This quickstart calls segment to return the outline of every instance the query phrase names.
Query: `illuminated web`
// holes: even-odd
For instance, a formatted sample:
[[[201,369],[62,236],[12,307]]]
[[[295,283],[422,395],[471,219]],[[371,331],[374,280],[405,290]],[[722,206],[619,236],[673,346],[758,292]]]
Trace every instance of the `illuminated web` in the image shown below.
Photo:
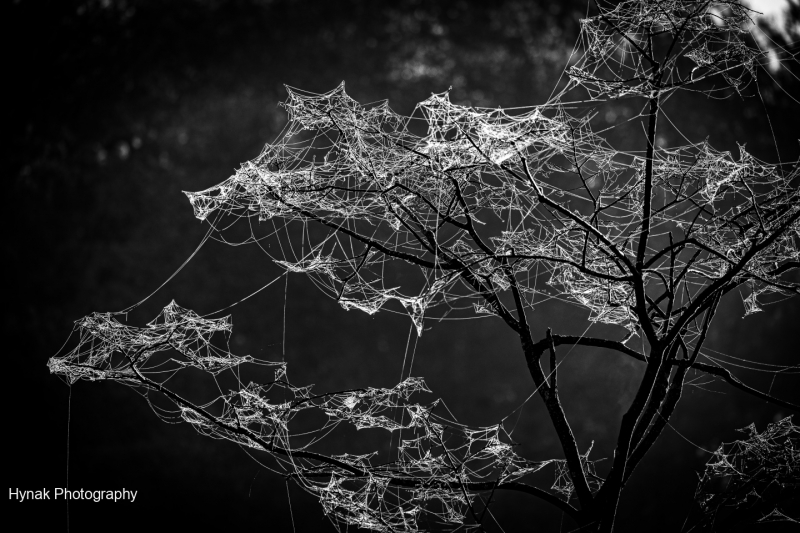
[[[66,354],[50,359],[50,370],[70,382],[111,380],[130,385],[146,397],[152,392],[163,393],[175,408],[156,411],[165,419],[186,421],[202,434],[270,454],[276,460],[279,471],[318,498],[328,516],[339,526],[353,525],[376,531],[423,531],[423,524],[457,527],[474,520],[486,505],[478,501],[481,494],[504,488],[553,464],[552,492],[568,501],[574,491],[563,460],[529,461],[519,456],[502,425],[474,429],[435,413],[439,400],[424,404],[411,402],[411,396],[429,391],[421,378],[409,377],[392,388],[368,388],[316,395],[310,386],[295,386],[287,379],[286,364],[233,355],[226,346],[231,330],[230,317],[208,320],[171,302],[145,329],[122,324],[111,314],[94,314],[75,323],[78,345]],[[396,461],[381,462],[377,458],[378,452],[356,455],[346,454],[326,456],[313,451],[326,436],[343,423],[359,430],[374,429],[401,433]],[[237,378],[238,388],[198,405],[167,389],[166,383],[191,367],[215,376],[224,371]],[[240,380],[244,364],[275,367],[274,380],[259,384]],[[598,480],[593,486],[598,489],[600,484],[589,456],[590,448],[582,457],[585,470]],[[313,411],[322,422],[312,429],[298,419]],[[304,430],[291,431],[298,422]],[[397,421],[402,410],[405,422]]]
[[[649,338],[671,338],[664,380],[697,369],[752,392],[727,370],[736,366],[779,374],[796,374],[796,368],[733,359],[701,347],[716,304],[726,292],[740,290],[745,316],[799,290],[789,275],[800,263],[800,199],[798,166],[767,164],[740,147],[736,154],[714,148],[707,140],[666,147],[649,136],[633,151],[611,146],[609,131],[668,113],[652,107],[656,95],[663,104],[680,88],[715,95],[745,93],[764,57],[743,40],[749,12],[737,2],[624,1],[582,21],[579,50],[567,71],[568,85],[544,105],[504,110],[457,105],[447,92],[430,95],[409,117],[395,113],[386,102],[359,104],[341,86],[320,95],[288,87],[288,123],[280,137],[218,185],[186,194],[197,218],[210,224],[210,234],[227,243],[226,230],[241,220],[251,228],[247,241],[261,245],[264,226],[281,246],[262,250],[286,273],[304,274],[345,310],[405,312],[420,336],[428,321],[498,317],[523,333],[526,313],[542,300],[554,298],[586,309],[588,322],[616,326],[626,342],[650,326]],[[198,432],[272,455],[280,471],[319,499],[326,513],[342,530],[352,525],[377,531],[420,531],[436,524],[456,529],[480,526],[495,490],[517,490],[566,503],[577,493],[565,459],[531,461],[520,457],[503,425],[471,429],[442,414],[436,403],[413,403],[411,396],[430,392],[420,378],[407,378],[394,387],[317,394],[288,381],[285,364],[232,355],[227,346],[231,320],[205,318],[172,302],[144,329],[125,325],[109,313],[96,313],[76,322],[77,348],[49,360],[50,370],[69,380],[111,380],[164,395],[175,407],[159,414],[190,423]],[[380,463],[376,453],[325,456],[313,451],[332,430],[349,425],[361,430],[380,430],[399,435],[398,458]],[[176,373],[199,371],[214,376],[235,376],[235,389],[194,404],[166,387]],[[598,108],[619,99],[652,103],[621,124],[598,130]],[[649,405],[635,436],[645,441],[670,416],[666,400]],[[718,452],[718,465],[770,450],[771,434],[753,432],[746,451]],[[276,366],[273,380],[256,385],[240,378],[243,365]],[[603,484],[589,455],[590,448],[577,459],[591,494]],[[675,38],[663,63],[655,65],[648,33]],[[555,473],[548,491],[520,481],[547,468]],[[711,78],[724,80],[726,86],[707,89],[702,84]],[[647,362],[646,355],[628,349],[627,354]],[[555,384],[555,363],[546,379]]]
[[[655,58],[648,37],[652,31],[666,33],[675,38],[672,54],[660,63],[663,71],[669,73],[666,90],[672,90],[694,84],[708,77],[721,76],[727,85],[741,92],[756,75],[756,67],[764,57],[745,43],[745,36],[752,25],[751,17],[754,11],[736,1],[701,2],[681,0],[651,0],[640,2],[625,1],[614,6],[608,5],[601,15],[581,20],[581,38],[585,53],[582,61],[566,70],[571,78],[588,89],[593,98],[636,96],[649,97],[652,93],[651,75]]]
[[[644,278],[659,304],[667,292],[674,295],[673,308],[689,305],[694,293],[718,279],[747,254],[754,238],[792,225],[780,238],[756,254],[738,279],[750,289],[745,302],[747,315],[759,310],[759,298],[790,293],[792,286],[782,281],[783,265],[799,260],[796,191],[791,182],[797,175],[754,159],[742,146],[737,158],[703,143],[655,150],[652,164],[640,154],[617,152],[591,131],[590,120],[572,118],[556,102],[514,116],[501,110],[472,109],[452,103],[447,93],[433,95],[418,106],[428,133],[417,137],[409,131],[413,118],[396,116],[385,103],[362,107],[340,88],[315,96],[290,89],[287,104],[290,122],[283,138],[218,186],[187,194],[198,218],[206,221],[214,213],[299,224],[305,247],[304,254],[275,258],[276,263],[291,272],[305,273],[347,310],[356,309],[373,314],[394,300],[403,306],[421,335],[425,317],[440,317],[457,310],[499,315],[508,314],[501,296],[518,290],[525,305],[530,307],[542,278],[555,296],[588,308],[590,321],[623,326],[632,332],[638,327],[630,268],[637,260],[634,244],[642,230],[643,175],[648,164],[654,165],[656,197],[662,198],[649,217],[651,237]],[[394,268],[419,270],[416,282],[387,286]],[[309,224],[327,229],[324,233],[308,231]]]
[[[792,423],[791,416],[767,426],[765,430],[759,433],[753,424],[738,431],[748,434],[747,438],[720,445],[706,465],[705,470],[699,481],[695,496],[705,515],[701,524],[713,523],[722,513],[751,508],[757,505],[771,504],[772,508],[760,518],[757,522],[799,522],[778,509],[778,505],[797,493],[800,488],[800,427]]]

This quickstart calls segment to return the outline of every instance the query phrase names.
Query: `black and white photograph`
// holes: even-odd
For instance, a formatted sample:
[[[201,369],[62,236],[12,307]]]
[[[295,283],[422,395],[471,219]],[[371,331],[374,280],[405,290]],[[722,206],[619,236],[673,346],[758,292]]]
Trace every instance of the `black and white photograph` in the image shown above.
[[[800,314],[800,0],[11,0],[4,9],[9,58],[6,172],[12,187],[6,251],[5,374],[6,523],[15,531],[161,531],[578,533],[765,533],[800,531]]]

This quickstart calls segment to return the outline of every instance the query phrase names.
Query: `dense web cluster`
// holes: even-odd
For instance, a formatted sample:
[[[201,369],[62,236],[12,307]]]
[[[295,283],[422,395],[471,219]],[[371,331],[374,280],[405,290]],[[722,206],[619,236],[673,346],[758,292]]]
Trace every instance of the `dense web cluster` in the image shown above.
[[[70,384],[80,379],[97,380],[137,380],[136,369],[148,371],[147,361],[156,353],[174,350],[183,356],[181,360],[170,359],[182,367],[194,367],[214,375],[245,362],[254,362],[253,358],[232,356],[227,350],[219,350],[211,341],[213,334],[230,335],[231,323],[228,317],[217,319],[204,318],[172,301],[155,319],[148,323],[146,328],[139,328],[123,324],[116,319],[113,313],[94,313],[76,322],[75,329],[79,336],[78,345],[70,352],[57,358],[51,358],[48,364],[51,372],[64,375]]]
[[[377,531],[419,531],[439,524],[453,529],[480,527],[496,490],[515,490],[539,496],[573,517],[593,509],[592,500],[609,486],[618,491],[667,423],[681,395],[687,373],[698,370],[769,401],[777,400],[742,383],[726,367],[756,363],[727,360],[702,348],[720,298],[738,289],[747,315],[800,290],[791,273],[800,265],[800,199],[798,166],[762,162],[741,146],[736,154],[715,149],[708,140],[667,147],[656,138],[657,120],[669,120],[663,104],[678,90],[743,93],[763,57],[748,46],[743,31],[750,13],[737,2],[622,1],[581,22],[581,34],[563,89],[543,105],[503,110],[458,105],[447,92],[430,95],[407,117],[394,112],[386,102],[360,104],[345,92],[344,84],[321,95],[288,87],[288,124],[278,139],[220,184],[187,195],[196,217],[224,242],[224,231],[239,220],[250,226],[250,241],[261,246],[263,227],[280,246],[262,249],[285,273],[303,273],[346,310],[407,312],[418,335],[435,319],[500,318],[520,336],[528,368],[557,431],[567,458],[532,461],[520,457],[503,425],[471,429],[442,414],[440,403],[414,403],[410,396],[429,392],[421,378],[409,378],[390,389],[375,388],[320,394],[288,382],[285,364],[232,355],[227,347],[231,320],[205,318],[173,303],[143,329],[122,324],[113,313],[96,313],[76,322],[77,348],[49,360],[50,370],[69,380],[113,380],[167,397],[175,408],[164,415],[191,423],[200,433],[272,455],[276,469],[319,498],[324,510],[343,531],[351,525]],[[638,416],[623,421],[611,474],[603,481],[587,451],[580,452],[558,399],[556,346],[566,344],[610,348],[647,364],[642,387],[629,408]],[[700,486],[719,475],[748,476],[754,460],[778,461],[776,475],[796,476],[796,427],[786,420],[717,453]],[[525,317],[539,302],[554,298],[584,308],[588,322],[617,326],[622,341],[551,334],[535,343]],[[341,424],[398,435],[397,455],[381,461],[376,453],[326,456],[315,451],[318,442]],[[621,98],[642,107],[628,121],[646,132],[635,150],[614,147],[596,120],[600,106]],[[202,404],[192,403],[166,387],[176,372],[200,370],[213,376],[234,375],[238,387]],[[276,366],[274,380],[256,385],[241,378],[243,364]],[[554,472],[554,482],[545,490],[530,484],[533,475],[547,467]],[[545,376],[539,359],[550,353],[550,372]],[[725,88],[707,87],[710,78],[725,80]],[[642,353],[627,346],[638,335]],[[787,368],[758,367],[764,371],[791,373]]]
[[[792,416],[768,425],[760,434],[753,424],[739,431],[749,434],[747,438],[720,445],[708,462],[698,485],[695,497],[700,504],[705,516],[701,524],[712,524],[718,519],[728,513],[756,508],[768,507],[758,522],[799,522],[778,510],[777,504],[792,497],[796,498],[800,487],[800,427],[792,423]]]
[[[340,88],[317,96],[289,89],[289,124],[283,137],[221,184],[199,192],[187,193],[198,219],[207,220],[217,211],[234,216],[297,223],[305,245],[303,255],[274,258],[287,271],[307,273],[345,308],[374,313],[393,300],[405,307],[421,335],[424,317],[443,316],[457,310],[500,315],[509,314],[500,295],[517,290],[526,307],[532,307],[536,294],[562,298],[588,308],[591,321],[623,326],[633,333],[638,327],[631,271],[639,259],[635,245],[646,224],[651,236],[645,259],[645,283],[658,303],[671,293],[674,309],[689,305],[696,291],[716,281],[746,257],[748,266],[736,278],[748,284],[747,314],[757,311],[759,298],[793,291],[780,277],[787,265],[799,261],[796,174],[757,160],[741,146],[738,156],[715,150],[707,142],[654,150],[650,157],[614,150],[592,131],[588,120],[571,117],[558,101],[517,114],[452,104],[447,93],[435,94],[417,106],[427,133],[418,137],[410,131],[417,117],[399,117],[384,103],[362,107]],[[420,273],[415,284],[388,286],[393,265],[400,269],[415,265]],[[658,199],[646,217],[643,211],[644,175],[652,169],[654,195]],[[753,252],[754,241],[777,231],[780,237]],[[325,228],[327,232],[309,231],[308,224]],[[671,315],[662,327],[675,323]]]
[[[286,363],[261,361],[232,354],[226,343],[232,328],[230,318],[206,319],[171,302],[145,329],[124,325],[111,314],[95,314],[76,322],[77,346],[63,356],[50,359],[50,369],[70,382],[112,380],[131,386],[146,396],[155,391],[168,397],[173,409],[158,408],[158,414],[168,420],[181,420],[192,425],[201,434],[269,454],[276,459],[276,470],[319,498],[326,514],[336,523],[381,531],[420,531],[433,524],[463,525],[466,515],[485,511],[487,502],[478,503],[481,494],[508,487],[521,488],[514,483],[551,465],[553,494],[568,500],[574,490],[563,460],[529,461],[516,454],[511,438],[502,425],[478,428],[468,427],[435,412],[440,400],[425,404],[410,402],[412,394],[430,392],[421,378],[409,377],[392,388],[368,388],[315,395],[311,386],[294,386],[287,378]],[[324,456],[311,451],[340,424],[349,424],[359,430],[378,429],[400,435],[396,459],[379,461],[378,452]],[[190,366],[216,376],[225,369],[236,378],[239,388],[197,405],[166,388],[167,383]],[[275,367],[273,381],[257,384],[239,380],[244,364]],[[590,448],[583,456],[585,470],[601,485],[589,456]],[[312,429],[299,419],[313,411],[320,422]],[[158,358],[157,353],[168,351],[176,355]],[[304,430],[291,431],[298,422]]]
[[[642,2],[625,1],[606,9],[599,15],[581,20],[581,40],[585,53],[583,60],[568,69],[569,76],[587,89],[593,98],[634,96],[649,97],[657,90],[667,93],[713,76],[721,76],[727,85],[741,92],[755,76],[760,54],[745,42],[754,12],[737,1],[718,1],[654,0]],[[653,48],[653,35],[668,34],[671,38],[670,51],[662,61],[657,61]],[[652,75],[654,63],[658,63],[662,71],[670,75],[657,78],[662,86],[655,90]]]

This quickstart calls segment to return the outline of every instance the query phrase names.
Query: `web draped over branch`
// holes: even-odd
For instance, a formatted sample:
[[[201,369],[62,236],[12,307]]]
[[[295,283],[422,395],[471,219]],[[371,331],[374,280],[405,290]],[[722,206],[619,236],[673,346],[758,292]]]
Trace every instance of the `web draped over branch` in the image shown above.
[[[665,315],[667,295],[673,310],[689,307],[694,295],[744,261],[724,290],[747,282],[746,315],[760,310],[759,299],[797,292],[797,284],[785,283],[780,275],[799,264],[797,172],[757,160],[741,145],[738,156],[714,149],[707,141],[668,148],[653,147],[652,156],[616,150],[592,130],[591,115],[573,116],[560,99],[574,87],[586,88],[594,101],[639,96],[652,98],[700,81],[694,71],[702,67],[703,77],[721,73],[738,88],[728,62],[746,66],[740,78],[754,73],[739,31],[748,11],[735,2],[674,2],[626,2],[582,22],[584,55],[568,72],[571,84],[547,104],[513,112],[454,104],[447,93],[435,94],[418,105],[412,117],[399,116],[384,102],[363,106],[346,94],[343,84],[326,94],[313,94],[291,88],[285,105],[290,120],[283,136],[222,183],[202,191],[186,193],[200,221],[217,212],[264,221],[275,218],[300,225],[310,247],[300,256],[274,258],[286,270],[308,274],[345,308],[374,313],[393,300],[403,305],[421,334],[425,317],[435,318],[459,310],[511,318],[502,295],[517,291],[525,307],[531,307],[537,293],[566,300],[590,310],[589,320],[636,330],[644,312],[635,310],[634,285],[638,243],[647,225],[650,238],[642,280],[653,301],[662,303],[656,314]],[[665,64],[649,63],[645,36],[655,33],[675,37]],[[396,265],[417,267],[420,276],[405,286],[386,286]],[[645,176],[652,171],[652,212],[644,215]],[[672,315],[656,317],[665,332],[676,320]],[[683,56],[699,64],[683,75]],[[314,237],[305,227],[310,224],[325,230]],[[674,83],[662,79],[661,71],[676,77]]]
[[[476,526],[475,513],[487,505],[479,501],[480,495],[509,486],[551,465],[553,498],[569,499],[574,489],[562,460],[529,461],[519,456],[503,426],[468,427],[435,413],[439,400],[425,404],[411,402],[411,396],[429,391],[422,378],[410,377],[391,388],[368,388],[321,394],[312,393],[312,386],[295,386],[287,379],[286,364],[233,355],[226,345],[231,329],[230,317],[208,320],[172,302],[144,329],[122,324],[111,314],[94,314],[75,323],[78,343],[74,349],[49,361],[50,370],[70,382],[110,380],[129,385],[144,395],[161,392],[174,405],[172,410],[159,409],[161,416],[191,424],[199,433],[217,439],[223,439],[273,456],[279,471],[318,498],[333,523],[379,531],[423,531],[425,525]],[[324,456],[314,452],[320,442],[336,428],[347,424],[359,430],[375,429],[401,434],[396,460],[379,461],[378,452]],[[189,366],[215,376],[225,371],[236,378],[239,388],[199,404],[188,401],[165,386]],[[264,383],[245,383],[240,379],[244,364],[275,367],[274,380]],[[317,427],[300,432],[291,430],[307,414],[316,414]],[[584,468],[594,476],[594,462],[588,459],[591,449],[584,454]]]
[[[275,258],[276,263],[290,271],[308,274],[346,309],[359,309],[372,315],[393,300],[405,307],[421,335],[424,317],[442,316],[456,310],[509,317],[503,295],[518,291],[527,308],[538,293],[561,298],[589,309],[591,321],[620,325],[633,332],[642,318],[635,310],[633,266],[644,217],[641,207],[647,158],[614,150],[592,132],[588,120],[573,118],[558,103],[515,114],[452,104],[447,93],[433,95],[417,106],[422,118],[397,116],[385,103],[362,107],[340,88],[317,96],[290,89],[286,105],[290,121],[284,136],[218,186],[187,194],[198,219],[207,220],[215,212],[261,220],[276,218],[301,225],[307,244],[305,255]],[[742,260],[748,261],[731,284],[749,286],[748,314],[758,308],[758,299],[774,293],[794,293],[798,288],[780,276],[798,262],[798,194],[793,182],[798,174],[757,160],[742,146],[737,158],[703,143],[654,150],[652,162],[657,202],[649,219],[652,237],[643,278],[655,302],[671,293],[674,310],[688,305],[697,291],[719,279]],[[410,267],[420,270],[415,282],[387,287],[388,271]],[[428,132],[416,137],[408,125],[419,119]],[[777,232],[781,237],[765,244],[766,237]],[[316,225],[325,231],[313,233],[306,226]]]
[[[707,463],[698,485],[695,496],[702,509],[704,517],[700,524],[712,524],[725,513],[765,506],[769,509],[757,522],[799,522],[778,510],[776,505],[792,496],[796,497],[800,487],[800,427],[794,424],[791,416],[771,424],[759,434],[754,424],[738,431],[748,434],[747,438],[721,445]]]
[[[749,47],[742,32],[750,13],[737,2],[642,0],[598,5],[599,15],[581,21],[580,49],[567,71],[568,85],[543,105],[503,110],[458,105],[447,92],[430,95],[408,117],[395,112],[384,102],[361,104],[347,94],[343,84],[321,95],[287,87],[288,124],[278,139],[216,186],[186,194],[196,216],[223,240],[226,229],[240,220],[249,225],[253,242],[259,225],[276,228],[271,237],[297,243],[263,250],[285,273],[303,273],[345,310],[406,312],[420,336],[428,323],[445,318],[498,317],[519,334],[529,368],[557,429],[567,458],[532,461],[519,457],[504,426],[469,428],[442,414],[437,402],[415,404],[411,396],[430,392],[421,378],[408,378],[392,388],[370,388],[318,394],[288,381],[285,365],[229,353],[230,318],[208,319],[172,303],[144,328],[123,325],[112,313],[95,313],[75,323],[78,347],[49,361],[50,370],[68,380],[113,380],[168,399],[173,406],[162,415],[187,422],[202,434],[271,455],[282,473],[316,496],[339,529],[356,526],[377,531],[418,531],[438,524],[455,529],[480,526],[496,489],[531,493],[576,517],[605,486],[622,485],[662,430],[678,402],[687,372],[699,369],[758,396],[773,399],[744,385],[725,366],[747,365],[700,352],[721,297],[738,288],[747,316],[776,300],[800,292],[794,273],[800,265],[800,170],[796,164],[770,164],[753,156],[743,144],[736,153],[717,149],[707,140],[669,146],[655,138],[657,120],[668,117],[662,106],[678,89],[745,94],[764,56]],[[556,344],[610,348],[648,364],[648,385],[624,444],[631,446],[615,457],[617,478],[600,479],[588,452],[580,453],[558,400]],[[623,342],[553,334],[536,343],[525,315],[545,299],[558,299],[583,308],[590,323],[618,326]],[[703,478],[744,473],[751,461],[788,450],[772,444],[794,442],[795,429],[783,422],[723,452]],[[315,451],[329,432],[345,426],[399,436],[397,456],[381,461],[376,453],[325,456]],[[621,98],[642,110],[626,122],[646,130],[638,151],[612,147],[612,127],[598,130],[598,108]],[[238,386],[202,403],[192,403],[166,386],[177,373],[199,371],[220,379],[233,375]],[[258,384],[241,380],[244,366],[275,366],[274,380]],[[657,358],[638,353],[625,345],[636,334],[660,349]],[[526,482],[545,467],[555,473],[548,491]],[[550,349],[551,375],[542,373],[539,358]],[[588,100],[567,100],[577,94],[588,94]],[[577,495],[581,511],[570,505]]]
[[[75,329],[79,334],[79,346],[66,356],[51,358],[48,365],[52,373],[64,374],[70,384],[80,379],[97,380],[135,380],[134,365],[145,364],[155,353],[174,350],[184,357],[179,360],[171,360],[183,367],[194,367],[215,375],[225,370],[253,360],[250,356],[238,357],[216,347],[211,342],[211,337],[218,332],[228,336],[231,331],[230,316],[219,319],[205,319],[171,301],[155,319],[148,323],[146,328],[138,328],[125,325],[115,319],[113,313],[94,313],[76,322]],[[114,356],[131,363],[111,364]]]
[[[746,35],[753,24],[751,18],[754,12],[735,0],[724,1],[649,0],[651,1],[625,1],[604,9],[600,15],[581,20],[581,41],[585,53],[581,61],[566,70],[571,79],[586,88],[594,99],[630,96],[651,97],[655,92],[653,73],[658,70],[669,73],[669,78],[659,79],[667,84],[659,90],[667,92],[694,84],[704,79],[719,76],[736,91],[743,91],[755,76],[757,66],[765,57],[745,42]],[[652,45],[653,37],[668,35],[672,42],[670,54],[658,63]]]

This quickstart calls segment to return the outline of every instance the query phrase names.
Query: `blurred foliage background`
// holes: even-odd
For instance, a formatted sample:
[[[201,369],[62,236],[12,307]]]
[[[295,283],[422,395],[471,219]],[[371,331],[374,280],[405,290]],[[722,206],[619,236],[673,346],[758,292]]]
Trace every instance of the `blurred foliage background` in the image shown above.
[[[267,472],[237,447],[198,436],[189,426],[163,424],[134,391],[101,383],[80,383],[70,388],[48,373],[45,364],[69,335],[73,321],[90,312],[121,310],[151,293],[189,257],[205,233],[181,191],[204,189],[226,178],[239,163],[255,156],[285,125],[284,84],[316,92],[329,91],[344,79],[349,94],[363,103],[388,98],[393,109],[406,115],[428,94],[449,89],[456,103],[505,108],[543,103],[560,83],[586,9],[585,1],[444,1],[150,0],[17,1],[5,8],[4,25],[9,36],[6,126],[10,143],[2,163],[11,191],[5,251],[8,280],[4,305],[6,442],[10,444],[8,486],[28,490],[65,486],[69,462],[69,488],[139,490],[136,503],[42,502],[14,503],[8,521],[23,520],[34,530],[47,525],[76,531],[184,528],[293,531],[285,480]],[[233,308],[233,352],[277,360],[282,356],[284,294],[287,290],[285,355],[294,384],[315,383],[318,391],[367,386],[391,386],[398,381],[411,323],[403,316],[346,312],[298,275]],[[690,512],[697,475],[712,449],[752,421],[760,427],[787,414],[717,383],[689,390],[667,431],[629,485],[620,510],[619,531],[675,531]],[[490,425],[515,410],[534,389],[513,334],[494,319],[437,323],[418,340],[412,375],[421,375],[463,423]],[[675,97],[666,106],[678,128],[663,129],[663,146],[708,138],[716,148],[735,150],[737,140],[758,156],[775,161],[776,142],[783,160],[797,160],[798,81],[792,75],[762,72],[757,84],[764,99]],[[610,353],[575,349],[560,375],[565,406],[583,449],[595,440],[594,457],[611,457],[619,417],[632,396],[641,368]],[[172,299],[202,313],[223,307],[254,291],[280,273],[254,246],[234,248],[210,241],[174,280],[129,316],[130,323],[141,325]],[[718,317],[709,346],[730,355],[780,364],[796,358],[797,298],[744,320],[740,297],[732,294]],[[492,510],[505,530],[558,531],[562,516],[539,502],[516,495],[501,495]],[[556,436],[536,399],[521,409],[514,434],[522,454],[534,460],[560,456]],[[531,319],[537,332],[582,333],[586,326],[584,312],[553,303],[541,305]],[[316,500],[290,487],[295,531],[331,531]],[[800,397],[789,376],[740,372],[746,382],[796,402]],[[346,432],[331,439],[331,450],[342,451],[366,444],[386,447],[386,438]],[[603,108],[595,121],[602,126],[638,112],[639,102],[620,101]],[[200,399],[209,384],[178,383]],[[617,142],[642,142],[636,130]]]

